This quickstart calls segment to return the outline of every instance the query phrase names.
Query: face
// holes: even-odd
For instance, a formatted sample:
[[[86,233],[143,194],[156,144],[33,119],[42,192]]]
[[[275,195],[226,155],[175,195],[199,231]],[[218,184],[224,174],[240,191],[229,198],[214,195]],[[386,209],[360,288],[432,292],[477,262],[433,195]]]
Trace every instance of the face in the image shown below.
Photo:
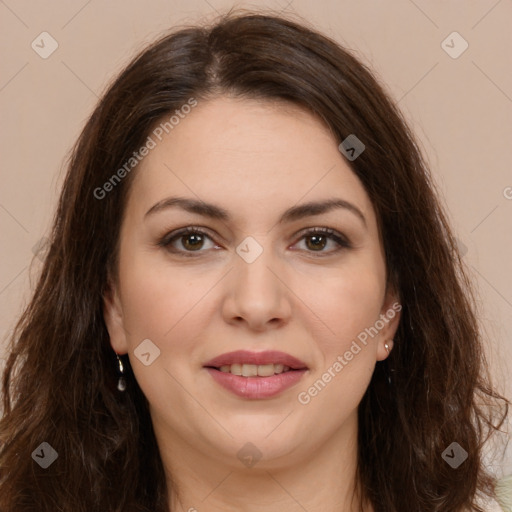
[[[386,268],[374,210],[363,186],[337,148],[339,144],[324,125],[312,115],[293,106],[238,99],[220,98],[200,103],[164,136],[138,166],[127,203],[121,230],[118,277],[105,301],[105,317],[114,351],[128,355],[137,380],[148,401],[158,442],[171,448],[181,442],[214,459],[235,464],[237,452],[250,441],[259,450],[260,464],[275,467],[286,462],[302,461],[337,436],[354,437],[357,427],[357,407],[367,387],[376,363],[388,356],[384,343],[393,337],[399,318],[396,296],[386,288]],[[250,353],[221,360],[215,358],[241,349]],[[294,369],[273,376],[287,365]]]

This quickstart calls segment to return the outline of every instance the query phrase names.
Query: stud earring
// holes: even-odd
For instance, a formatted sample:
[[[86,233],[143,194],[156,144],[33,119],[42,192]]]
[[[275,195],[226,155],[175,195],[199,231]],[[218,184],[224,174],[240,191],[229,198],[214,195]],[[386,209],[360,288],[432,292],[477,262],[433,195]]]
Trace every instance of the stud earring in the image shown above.
[[[126,390],[126,381],[124,375],[124,368],[121,360],[118,354],[116,352],[116,357],[117,357],[120,376],[118,381],[117,388],[118,390],[122,392]]]
[[[389,356],[390,352],[390,348],[388,343],[386,341],[384,345],[384,346]]]

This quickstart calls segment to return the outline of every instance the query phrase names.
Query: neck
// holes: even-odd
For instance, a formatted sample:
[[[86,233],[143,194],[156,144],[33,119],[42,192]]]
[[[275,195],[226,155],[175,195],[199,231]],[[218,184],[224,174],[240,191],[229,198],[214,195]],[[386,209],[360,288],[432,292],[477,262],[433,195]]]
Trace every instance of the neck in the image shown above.
[[[245,467],[236,456],[239,448],[232,447],[232,456],[210,450],[198,449],[174,433],[165,432],[154,419],[155,432],[166,473],[170,499],[170,512],[200,512],[204,510],[211,512],[252,512],[264,509],[268,512],[283,512],[303,510],[310,512],[361,512],[360,498],[356,490],[357,444],[357,416],[347,419],[342,428],[326,439],[322,439],[310,452],[302,452],[300,447],[293,448],[288,455],[275,458],[266,458],[264,453],[272,451],[270,443],[264,448],[260,439],[254,444],[261,448],[262,456],[252,467]],[[246,441],[240,441],[236,446],[242,447]],[[370,507],[364,512],[373,512]]]

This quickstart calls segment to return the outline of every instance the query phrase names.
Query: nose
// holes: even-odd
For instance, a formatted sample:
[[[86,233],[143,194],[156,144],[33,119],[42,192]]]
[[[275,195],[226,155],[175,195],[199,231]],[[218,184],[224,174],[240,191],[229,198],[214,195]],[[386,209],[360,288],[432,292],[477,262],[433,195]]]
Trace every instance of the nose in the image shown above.
[[[265,249],[259,257],[250,264],[236,254],[234,268],[230,273],[226,282],[226,291],[222,309],[222,313],[226,322],[235,325],[245,325],[248,329],[260,332],[281,327],[290,321],[292,307],[290,300],[292,292],[286,282],[285,271],[276,259],[272,255],[270,249]]]

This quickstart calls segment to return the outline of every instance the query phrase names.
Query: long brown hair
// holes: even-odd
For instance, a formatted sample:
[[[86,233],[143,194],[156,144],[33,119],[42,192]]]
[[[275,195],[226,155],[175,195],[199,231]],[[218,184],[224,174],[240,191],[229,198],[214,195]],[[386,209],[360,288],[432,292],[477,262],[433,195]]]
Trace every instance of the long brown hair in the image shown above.
[[[352,133],[365,144],[365,151],[349,165],[363,184],[375,208],[384,245],[389,283],[397,289],[403,309],[391,356],[377,367],[359,409],[358,475],[363,498],[380,512],[481,511],[475,500],[478,494],[493,495],[493,479],[482,463],[482,447],[487,437],[503,424],[509,403],[492,390],[487,373],[472,288],[425,162],[403,117],[372,73],[347,50],[302,23],[272,15],[229,13],[210,25],[184,28],[165,36],[137,56],[111,85],[90,117],[73,151],[54,220],[48,252],[34,295],[14,329],[3,379],[4,416],[0,423],[0,511],[168,512],[169,493],[148,410],[148,403],[134,377],[128,358],[123,358],[128,387],[124,394],[117,391],[116,359],[104,324],[102,305],[109,277],[116,277],[119,234],[126,199],[136,168],[113,183],[109,194],[97,193],[145,142],[153,125],[194,98],[201,102],[222,94],[265,100],[290,101],[321,117],[340,142]],[[454,441],[468,453],[468,459],[455,470],[442,458],[443,451]],[[44,470],[31,455],[45,441],[59,454],[55,462]]]

